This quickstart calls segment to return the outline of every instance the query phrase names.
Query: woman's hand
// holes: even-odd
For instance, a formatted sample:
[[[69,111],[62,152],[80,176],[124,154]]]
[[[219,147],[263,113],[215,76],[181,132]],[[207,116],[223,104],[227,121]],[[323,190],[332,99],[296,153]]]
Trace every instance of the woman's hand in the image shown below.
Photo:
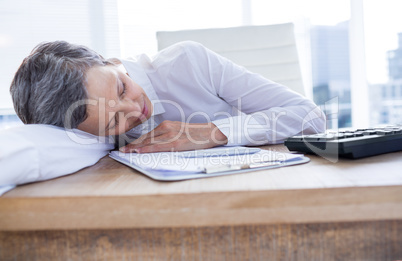
[[[120,151],[125,152],[134,152],[141,153],[158,152],[179,151],[200,149],[204,149],[226,144],[227,142],[227,137],[212,123],[186,123],[174,121],[164,121],[150,132],[143,135],[133,142],[121,148]]]

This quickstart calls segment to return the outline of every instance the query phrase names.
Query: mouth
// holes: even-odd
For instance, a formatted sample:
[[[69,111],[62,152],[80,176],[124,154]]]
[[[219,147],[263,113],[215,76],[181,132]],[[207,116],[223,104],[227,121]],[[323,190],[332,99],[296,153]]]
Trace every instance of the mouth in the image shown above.
[[[147,119],[147,117],[149,110],[147,105],[145,101],[144,100],[144,105],[143,109],[139,118],[142,122],[143,121]]]
[[[147,121],[148,120],[147,116],[149,113],[149,109],[147,105],[145,99],[144,101],[141,113],[137,111],[137,113],[130,115],[131,116],[126,118],[130,120],[128,129],[130,129],[135,127]],[[136,115],[141,114],[138,116]]]

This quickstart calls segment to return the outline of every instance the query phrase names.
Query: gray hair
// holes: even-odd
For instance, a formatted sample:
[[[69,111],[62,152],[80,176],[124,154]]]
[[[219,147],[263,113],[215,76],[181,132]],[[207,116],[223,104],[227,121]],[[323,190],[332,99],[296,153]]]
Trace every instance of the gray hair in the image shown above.
[[[69,110],[70,106],[80,101],[86,100],[88,96],[85,86],[86,82],[86,72],[91,68],[95,66],[103,66],[112,64],[94,51],[84,46],[71,44],[64,41],[49,42],[42,43],[35,47],[29,56],[25,58],[17,71],[11,84],[10,91],[12,97],[15,110],[20,119],[26,124],[47,124],[64,127],[65,118]],[[68,127],[75,128],[88,117],[85,102],[83,105],[76,108],[68,116],[69,118]]]

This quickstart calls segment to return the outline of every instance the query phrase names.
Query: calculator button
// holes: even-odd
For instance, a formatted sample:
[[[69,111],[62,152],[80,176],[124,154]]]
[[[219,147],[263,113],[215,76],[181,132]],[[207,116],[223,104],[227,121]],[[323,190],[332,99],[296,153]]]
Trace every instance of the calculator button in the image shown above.
[[[373,135],[377,134],[377,131],[373,130],[365,130],[367,131],[363,131],[363,135]]]
[[[382,131],[377,131],[376,134],[381,135],[389,135],[393,134],[393,131],[387,131],[389,130],[385,131],[386,130]]]

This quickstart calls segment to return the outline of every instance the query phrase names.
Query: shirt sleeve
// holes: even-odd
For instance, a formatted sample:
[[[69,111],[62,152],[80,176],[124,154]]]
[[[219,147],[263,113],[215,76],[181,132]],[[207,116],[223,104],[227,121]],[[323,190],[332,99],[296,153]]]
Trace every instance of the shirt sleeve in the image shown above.
[[[98,137],[79,130],[68,130],[48,125],[25,125],[0,131],[0,167],[1,171],[0,178],[0,187],[10,186],[32,182],[46,180],[73,173],[81,169],[92,165],[114,148],[114,142],[108,137]]]
[[[320,133],[325,131],[325,115],[312,101],[282,85],[265,78],[258,74],[253,73],[225,58],[211,51],[200,44],[192,43],[191,51],[194,52],[194,57],[197,62],[194,66],[201,66],[204,68],[198,71],[204,73],[203,77],[209,78],[214,90],[219,97],[234,107],[238,109],[238,114],[234,116],[212,121],[228,138],[228,145],[257,145],[282,143],[286,138],[303,133],[304,134]]]

